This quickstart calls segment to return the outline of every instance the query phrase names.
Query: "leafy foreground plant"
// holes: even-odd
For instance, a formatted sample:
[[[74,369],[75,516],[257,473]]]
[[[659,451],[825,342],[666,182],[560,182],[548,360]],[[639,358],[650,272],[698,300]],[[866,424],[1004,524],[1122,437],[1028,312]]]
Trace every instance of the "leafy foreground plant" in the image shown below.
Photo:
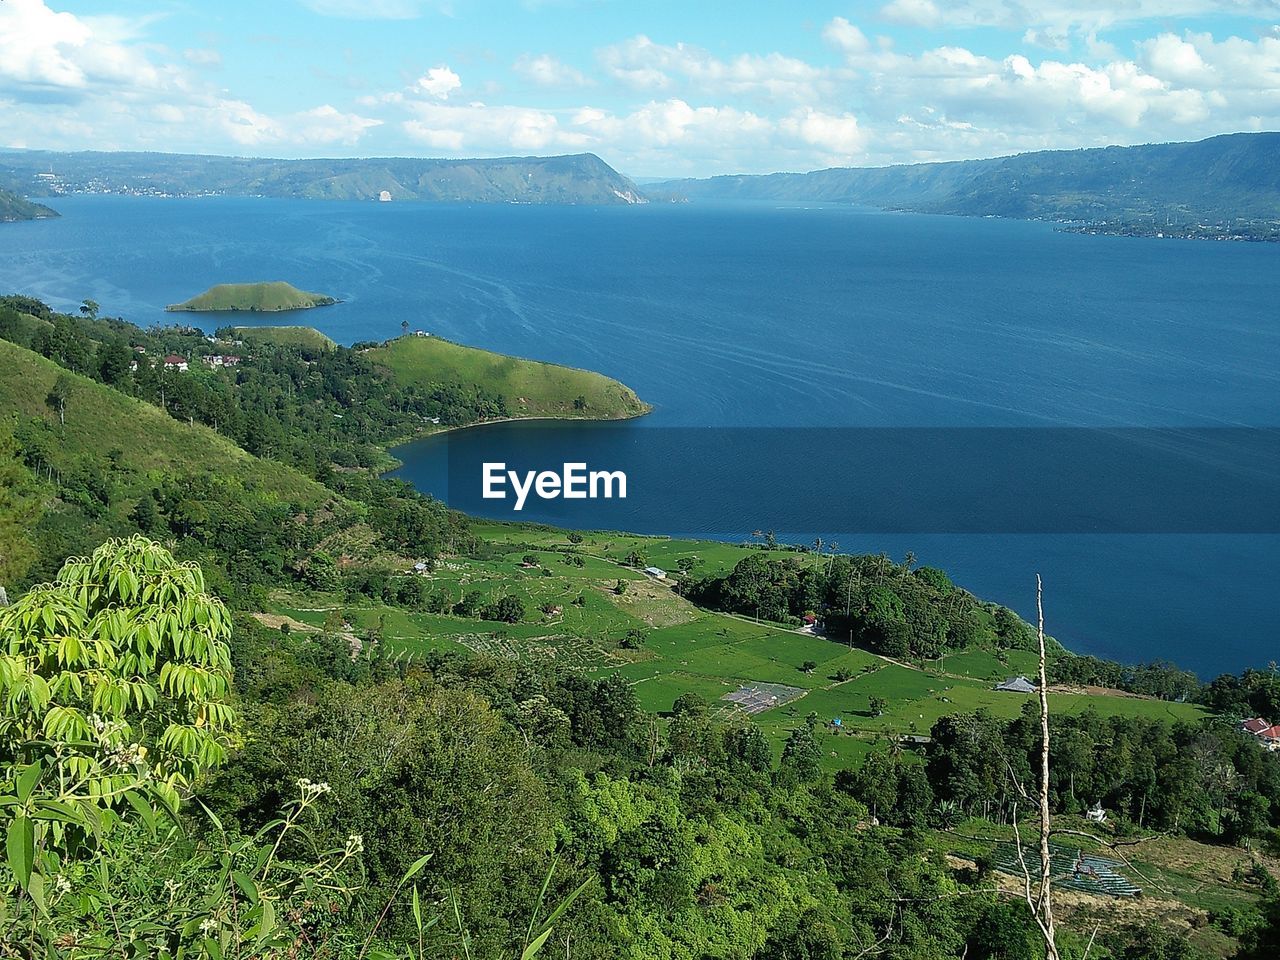
[[[357,932],[343,917],[363,881],[363,838],[352,834],[340,848],[318,849],[307,829],[308,813],[329,791],[328,784],[297,780],[298,795],[279,817],[251,836],[235,837],[205,808],[202,835],[194,840],[184,832],[179,807],[196,778],[221,765],[231,744],[236,716],[230,704],[229,618],[220,601],[206,593],[200,567],[176,562],[163,547],[142,537],[106,543],[88,559],[67,562],[55,582],[38,586],[0,614],[0,818],[6,848],[0,871],[0,957],[324,957],[423,957],[424,934],[439,918],[425,918],[419,889],[412,886],[411,907],[418,934],[417,948],[393,953],[374,942],[384,918],[430,857],[419,857],[390,892],[378,920]],[[539,925],[536,912],[525,941],[524,960],[535,957],[581,886]],[[456,898],[450,901],[464,952],[469,942]]]

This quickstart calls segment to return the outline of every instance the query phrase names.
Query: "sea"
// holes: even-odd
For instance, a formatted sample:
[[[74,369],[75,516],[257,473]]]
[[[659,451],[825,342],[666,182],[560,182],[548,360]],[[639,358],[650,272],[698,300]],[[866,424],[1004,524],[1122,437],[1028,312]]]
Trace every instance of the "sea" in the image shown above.
[[[26,293],[68,310],[87,298],[139,325],[194,321],[213,329],[227,317],[165,314],[164,307],[220,282],[278,279],[341,298],[338,305],[295,314],[234,316],[235,323],[303,323],[347,344],[418,331],[505,353],[598,371],[625,382],[654,407],[650,415],[624,423],[535,422],[492,425],[431,438],[399,448],[402,478],[484,517],[682,537],[831,545],[940,567],[977,595],[1034,615],[1036,573],[1045,579],[1046,628],[1072,650],[1132,662],[1167,659],[1207,677],[1280,660],[1274,605],[1280,593],[1280,538],[1266,484],[1275,480],[1273,428],[1280,426],[1280,245],[1103,237],[1061,232],[1051,223],[887,213],[834,204],[707,202],[616,207],[325,202],[260,198],[54,197],[59,220],[0,225],[0,291]],[[634,465],[629,499],[529,500],[517,515],[510,501],[479,497],[474,464],[499,461],[514,467],[565,459],[608,471]],[[1200,450],[1177,491],[1160,490],[1160,470],[1136,451],[1167,447],[1172,438]],[[1218,442],[1238,434],[1251,438],[1243,447]]]

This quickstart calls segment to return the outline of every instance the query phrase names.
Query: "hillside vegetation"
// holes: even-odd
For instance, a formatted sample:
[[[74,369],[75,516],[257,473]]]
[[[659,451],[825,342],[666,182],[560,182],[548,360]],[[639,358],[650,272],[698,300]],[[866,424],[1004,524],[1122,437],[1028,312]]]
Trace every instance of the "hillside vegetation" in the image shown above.
[[[25,151],[0,155],[0,184],[23,190],[38,173],[54,168],[66,193],[82,192],[93,182],[95,190],[134,193],[143,182],[148,194],[254,196],[339,200],[376,200],[386,190],[393,201],[506,202],[564,204],[619,204],[645,201],[637,186],[594,154],[454,160],[411,158],[315,159],[294,160],[130,152],[82,152]]]
[[[430,383],[473,386],[502,397],[507,416],[606,419],[624,419],[641,415],[651,409],[630,388],[599,373],[504,355],[465,346],[431,336],[406,336],[367,351],[370,360],[389,369],[399,385],[422,387]]]
[[[150,403],[124,394],[90,378],[66,371],[53,361],[0,338],[0,408],[6,415],[45,419],[55,413],[55,470],[83,456],[102,463],[110,462],[136,475],[140,486],[148,474],[183,474],[206,471],[237,479],[254,488],[306,507],[316,506],[332,498],[322,485],[284,464],[255,457],[207,426],[179,421]],[[51,410],[50,400],[57,385],[62,412]]]
[[[0,222],[9,222],[52,218],[60,216],[57,212],[47,206],[27,200],[11,192],[4,190],[0,190]]]
[[[332,339],[314,328],[301,326],[237,326],[230,329],[234,337],[249,344],[264,342],[282,346],[294,346],[302,349],[330,351],[336,349],[337,345]]]
[[[1180,224],[1241,218],[1262,221],[1280,220],[1280,132],[1221,136],[1197,142],[1037,152],[992,159],[868,168],[835,168],[811,172],[671,181],[649,189],[694,198],[729,198],[842,202],[930,213],[1094,221],[1108,219]]]
[[[229,311],[274,312],[305,309],[334,304],[338,301],[331,296],[303,291],[284,281],[219,284],[188,300],[167,306],[166,310],[172,312],[206,312]]]

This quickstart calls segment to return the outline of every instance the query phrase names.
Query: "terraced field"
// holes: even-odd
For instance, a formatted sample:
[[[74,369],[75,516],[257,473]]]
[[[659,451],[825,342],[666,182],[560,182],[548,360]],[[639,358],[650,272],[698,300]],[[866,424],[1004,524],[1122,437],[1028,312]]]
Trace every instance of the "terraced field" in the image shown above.
[[[1024,651],[969,651],[917,666],[892,663],[866,651],[811,634],[698,609],[662,584],[621,563],[636,550],[649,562],[673,571],[682,557],[694,559],[696,572],[727,569],[753,549],[728,544],[603,533],[576,534],[574,543],[563,530],[476,523],[473,530],[492,547],[487,559],[451,559],[426,575],[431,589],[456,602],[474,590],[487,604],[509,594],[521,598],[527,613],[520,623],[508,624],[373,605],[341,609],[357,631],[379,626],[389,649],[411,656],[433,649],[460,649],[532,663],[557,664],[601,675],[616,673],[631,681],[644,709],[663,714],[681,694],[695,692],[724,712],[746,713],[723,698],[748,684],[781,684],[803,691],[799,698],[751,716],[778,750],[792,729],[815,713],[825,761],[831,769],[859,761],[878,740],[899,735],[926,735],[942,715],[984,709],[1003,717],[1015,717],[1031,697],[994,690],[995,681],[1035,671],[1035,657]],[[1118,695],[1050,694],[1055,712],[1195,719],[1201,707]],[[275,612],[319,625],[335,599],[278,597]],[[624,649],[622,640],[638,629],[645,638],[640,649]],[[813,555],[778,550],[769,553],[818,563]],[[882,714],[873,715],[871,697],[887,701]]]

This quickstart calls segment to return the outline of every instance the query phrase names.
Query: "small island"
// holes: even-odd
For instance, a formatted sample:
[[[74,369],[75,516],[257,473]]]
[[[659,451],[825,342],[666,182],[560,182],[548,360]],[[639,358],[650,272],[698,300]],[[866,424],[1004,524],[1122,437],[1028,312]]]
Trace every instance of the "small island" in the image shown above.
[[[306,309],[335,304],[339,300],[330,296],[301,290],[284,281],[218,284],[201,294],[183,302],[166,306],[168,312],[228,312],[237,311],[260,312],[276,312]]]

